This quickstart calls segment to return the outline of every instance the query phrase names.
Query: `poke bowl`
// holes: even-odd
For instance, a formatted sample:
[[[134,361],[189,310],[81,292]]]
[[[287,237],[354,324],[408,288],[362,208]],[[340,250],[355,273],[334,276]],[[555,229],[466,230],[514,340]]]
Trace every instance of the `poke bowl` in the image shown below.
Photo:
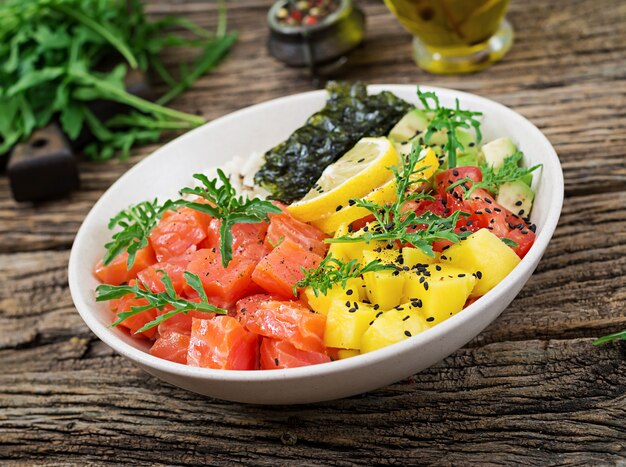
[[[265,152],[284,140],[325,104],[326,92],[321,90],[284,97],[239,110],[196,129],[165,145],[133,167],[107,190],[89,212],[78,232],[71,252],[68,269],[71,294],[78,311],[87,325],[104,343],[149,373],[171,384],[207,396],[238,402],[261,404],[298,404],[330,400],[367,392],[398,381],[433,365],[466,344],[497,318],[516,296],[532,274],[546,249],[558,222],[563,199],[563,174],[557,154],[547,138],[529,121],[509,108],[485,98],[454,90],[422,86],[420,90],[436,93],[443,105],[454,107],[457,99],[461,106],[482,113],[482,136],[487,141],[508,136],[523,154],[525,166],[541,165],[533,179],[534,202],[529,221],[537,227],[534,243],[511,272],[485,294],[442,322],[402,341],[353,357],[310,366],[252,371],[215,369],[180,364],[150,355],[150,342],[135,337],[119,327],[112,327],[111,312],[105,303],[96,301],[96,289],[101,282],[93,275],[94,267],[103,256],[103,245],[110,241],[109,219],[132,204],[157,197],[165,199],[177,197],[180,187],[189,185],[193,173],[205,173],[213,167],[223,166],[234,159]],[[410,103],[418,104],[415,85],[369,85],[369,94],[389,91]]]

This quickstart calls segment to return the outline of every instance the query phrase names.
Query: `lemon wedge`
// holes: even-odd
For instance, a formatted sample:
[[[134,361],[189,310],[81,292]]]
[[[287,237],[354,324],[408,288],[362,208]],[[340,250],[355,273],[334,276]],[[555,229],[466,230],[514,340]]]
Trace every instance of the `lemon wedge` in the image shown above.
[[[385,137],[365,137],[358,141],[356,145],[338,160],[326,168],[311,190],[299,201],[292,204],[287,208],[292,215],[302,221],[309,222],[325,217],[343,208],[351,198],[360,198],[386,182],[392,179],[393,174],[390,168],[398,164],[399,158],[393,144]]]
[[[311,224],[315,226],[324,232],[330,234],[338,230],[341,225],[351,223],[370,214],[370,211],[362,207],[349,203],[344,207],[326,216],[311,221]],[[395,179],[393,179],[374,189],[362,198],[365,201],[380,205],[396,202],[397,198]],[[421,151],[419,161],[417,165],[424,168],[412,176],[413,179],[429,179],[434,173],[439,165],[437,157],[432,148],[426,148]]]

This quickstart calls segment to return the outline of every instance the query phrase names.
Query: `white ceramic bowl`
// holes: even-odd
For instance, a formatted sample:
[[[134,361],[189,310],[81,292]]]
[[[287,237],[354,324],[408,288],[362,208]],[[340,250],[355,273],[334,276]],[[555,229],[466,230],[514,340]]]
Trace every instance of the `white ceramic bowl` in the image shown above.
[[[546,137],[524,117],[497,103],[474,95],[446,89],[422,87],[437,92],[444,105],[451,106],[458,97],[462,107],[483,112],[484,141],[509,135],[524,153],[526,165],[542,163],[544,168],[535,176],[534,187],[536,197],[531,219],[537,226],[536,242],[518,266],[494,289],[458,314],[431,329],[397,344],[354,358],[314,366],[272,371],[232,371],[197,368],[171,362],[151,356],[146,343],[110,326],[112,317],[105,304],[96,303],[94,291],[98,283],[91,271],[104,252],[103,244],[111,238],[106,224],[109,218],[132,203],[159,197],[176,197],[179,188],[190,184],[192,174],[223,163],[234,157],[267,150],[283,140],[311,114],[325,105],[325,91],[316,91],[285,97],[240,110],[196,129],[167,144],[128,171],[98,201],[87,216],[76,237],[69,260],[69,285],[75,305],[89,328],[105,343],[150,373],[174,385],[205,395],[233,401],[264,404],[283,404],[306,403],[334,399],[365,392],[393,383],[430,366],[449,355],[475,337],[503,311],[518,293],[535,269],[552,236],[560,214],[563,197],[563,175],[557,155]],[[371,94],[386,89],[409,101],[417,102],[415,85],[377,85],[368,87]]]

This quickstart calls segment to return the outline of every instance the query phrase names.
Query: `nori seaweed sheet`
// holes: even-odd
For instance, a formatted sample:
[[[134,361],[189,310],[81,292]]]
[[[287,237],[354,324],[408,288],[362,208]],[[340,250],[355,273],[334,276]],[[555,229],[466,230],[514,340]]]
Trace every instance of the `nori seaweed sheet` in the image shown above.
[[[386,136],[390,130],[412,106],[387,90],[375,95],[368,95],[366,87],[363,83],[329,82],[326,88],[329,95],[326,105],[322,110],[310,116],[305,124],[289,136],[286,140],[264,154],[265,163],[255,175],[255,182],[271,192],[270,198],[290,203],[303,197],[319,178],[325,168],[341,157],[364,136]]]

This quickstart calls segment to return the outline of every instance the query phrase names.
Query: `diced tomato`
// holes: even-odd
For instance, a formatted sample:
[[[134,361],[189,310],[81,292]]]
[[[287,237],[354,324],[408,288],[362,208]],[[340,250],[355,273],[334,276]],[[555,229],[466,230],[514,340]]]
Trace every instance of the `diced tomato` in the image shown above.
[[[326,319],[324,315],[312,312],[300,303],[292,301],[282,301],[273,299],[266,296],[258,295],[240,300],[237,304],[238,316],[247,329],[263,336],[288,341],[299,349],[314,352],[324,352],[323,336],[325,331]]]
[[[259,351],[259,340],[258,335],[248,331],[235,318],[228,316],[222,316],[212,319],[193,319],[192,328],[187,357],[187,363],[192,366],[220,369],[243,370],[251,370],[258,369]]]
[[[271,250],[264,242],[268,227],[268,222],[260,222],[258,223],[239,223],[234,225],[231,230],[233,238],[232,244],[233,256],[242,256],[257,262]],[[198,247],[218,250],[220,246],[220,235],[219,231],[221,224],[220,219],[213,219],[209,224],[206,239]]]
[[[201,249],[191,255],[191,259],[187,267],[187,271],[198,275],[208,296],[219,299],[220,306],[232,306],[239,299],[245,295],[252,285],[252,274],[255,269],[255,262],[241,256],[234,256],[226,268],[223,267],[221,255],[218,250],[208,249]],[[184,289],[188,296],[194,296],[196,292],[186,283]]]
[[[508,234],[509,229],[507,225],[506,218],[508,210],[495,202],[494,198],[484,189],[478,189],[473,192],[468,200],[466,200],[466,208],[470,215],[469,220],[472,220],[472,227],[485,228],[489,230],[501,239]]]
[[[316,352],[311,352],[298,349],[288,342],[264,337],[262,340],[260,350],[260,363],[261,369],[266,370],[288,368],[292,368],[328,362],[331,361],[330,357],[324,353]]]
[[[265,240],[266,245],[273,249],[285,240],[290,240],[295,243],[300,245],[304,251],[310,252],[323,257],[326,253],[328,246],[323,240],[328,236],[315,227],[300,221],[296,219],[286,212],[282,214],[270,214],[270,223]]]
[[[359,219],[358,219],[354,221],[350,224],[350,230],[351,232],[355,232],[361,229],[371,222],[373,222],[375,219],[374,215],[369,215]]]
[[[131,268],[127,270],[127,263],[128,253],[125,252],[117,256],[110,264],[105,266],[101,261],[97,264],[94,272],[97,278],[103,283],[111,285],[119,285],[128,282],[136,277],[137,273],[156,262],[155,254],[151,246],[149,245],[139,250],[136,254],[135,260]]]
[[[507,238],[517,243],[519,245],[516,247],[512,247],[512,248],[520,258],[524,258],[527,253],[533,244],[535,240],[536,236],[534,232],[528,228],[528,227],[524,222],[524,226],[520,228],[514,228],[507,233]]]
[[[158,261],[162,262],[174,257],[182,256],[189,248],[198,244],[206,237],[206,219],[202,216],[206,216],[198,211],[188,208],[181,208],[175,212],[168,211],[162,218],[158,224],[152,231],[149,238],[150,243],[154,250]]]
[[[284,239],[281,243],[258,263],[252,274],[252,280],[268,292],[273,293],[287,297],[293,297],[293,288],[297,282],[305,276],[302,268],[306,269],[313,268],[320,263],[323,258],[316,254],[304,249],[301,244],[295,243],[288,239]]]
[[[441,172],[436,175],[435,182],[436,189],[439,194],[444,195],[447,193],[451,193],[456,199],[460,199],[464,196],[465,191],[472,186],[471,182],[464,183],[466,189],[463,188],[463,186],[458,186],[448,192],[448,187],[454,183],[462,179],[467,178],[477,182],[482,181],[482,173],[478,167],[472,166],[466,166],[449,169]]]
[[[120,323],[120,325],[128,329],[133,335],[137,335],[152,339],[155,337],[157,330],[156,326],[138,334],[134,334],[146,324],[156,319],[159,311],[155,308],[151,308],[129,317]],[[134,294],[129,294],[120,299],[117,306],[117,313],[126,312],[131,311],[131,307],[136,306],[144,306],[149,304],[147,300],[142,298],[135,298]]]
[[[162,281],[163,272],[167,273],[177,294],[179,294],[183,291],[183,287],[185,283],[184,274],[185,270],[185,266],[178,264],[167,262],[162,263],[157,263],[141,271],[137,275],[138,280],[146,285],[148,289],[155,293],[160,293],[165,291],[165,287]]]
[[[160,336],[153,345],[150,350],[151,355],[171,361],[184,364],[187,364],[187,356],[190,339],[189,335],[175,332],[171,332]]]

